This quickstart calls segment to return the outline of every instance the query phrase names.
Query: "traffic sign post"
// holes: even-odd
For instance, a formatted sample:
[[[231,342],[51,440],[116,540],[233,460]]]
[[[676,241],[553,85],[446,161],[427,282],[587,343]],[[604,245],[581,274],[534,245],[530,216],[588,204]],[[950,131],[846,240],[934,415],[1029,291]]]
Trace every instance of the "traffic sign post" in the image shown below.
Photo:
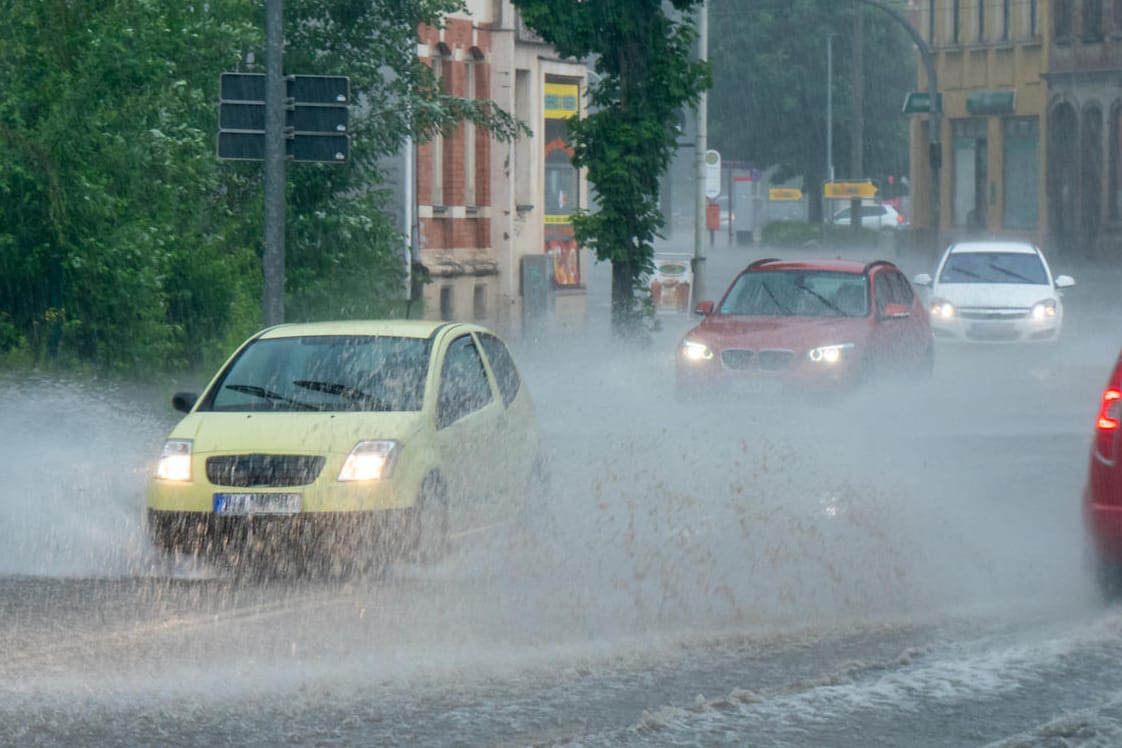
[[[304,162],[341,163],[349,159],[349,78],[341,76],[320,76],[295,75],[286,77],[285,124],[286,155],[290,160]],[[263,160],[265,151],[266,91],[266,75],[257,73],[223,73],[220,78],[219,130],[217,140],[217,157],[224,160]]]
[[[705,196],[710,199],[715,199],[721,194],[721,158],[719,152],[715,150],[707,150],[704,155],[705,175]]]

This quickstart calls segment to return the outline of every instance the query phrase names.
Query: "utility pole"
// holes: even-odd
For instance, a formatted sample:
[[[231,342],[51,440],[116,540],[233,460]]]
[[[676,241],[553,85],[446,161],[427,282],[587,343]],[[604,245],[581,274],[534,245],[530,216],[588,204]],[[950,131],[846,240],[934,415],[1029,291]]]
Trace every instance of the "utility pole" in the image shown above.
[[[855,181],[863,179],[863,122],[864,88],[863,54],[864,50],[864,8],[859,3],[855,9],[853,38],[853,122],[851,130],[851,151],[850,178]],[[851,226],[853,234],[857,236],[863,227],[862,212],[862,198],[856,197],[851,200],[850,206]]]
[[[285,269],[285,214],[286,148],[284,132],[286,120],[285,108],[286,84],[283,74],[283,0],[266,0],[265,45],[266,69],[264,188],[263,312],[265,326],[284,323]]]
[[[705,273],[704,234],[706,223],[706,195],[705,197],[707,138],[707,92],[703,90],[700,95],[697,107],[697,125],[695,155],[696,159],[695,172],[696,176],[695,207],[694,254],[692,264],[692,297],[694,306],[704,299],[705,288],[704,277]],[[698,22],[698,57],[703,62],[708,59],[708,0],[702,0]]]

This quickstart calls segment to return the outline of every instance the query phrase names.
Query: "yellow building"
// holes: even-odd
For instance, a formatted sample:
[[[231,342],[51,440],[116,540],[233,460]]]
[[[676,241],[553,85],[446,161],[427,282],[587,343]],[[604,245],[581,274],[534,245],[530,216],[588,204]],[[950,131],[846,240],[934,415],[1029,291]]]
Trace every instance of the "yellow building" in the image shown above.
[[[1122,252],[1122,0],[911,0],[912,20],[932,51],[943,108],[940,129],[940,245],[964,235],[1014,236],[1035,240],[1052,256],[1071,260],[1115,258]],[[929,114],[919,114],[912,121],[911,142],[914,225],[931,228],[931,161],[928,157]],[[927,91],[927,78],[921,69],[918,91]]]
[[[1048,234],[1048,215],[1045,185],[1048,92],[1045,75],[1048,69],[1049,50],[1046,40],[1045,0],[912,0],[913,22],[931,51],[942,104],[937,156],[929,159],[929,114],[914,115],[911,127],[911,178],[913,193],[913,226],[931,228],[934,209],[932,202],[932,160],[939,166],[939,249],[951,241],[968,235],[998,235],[1025,238],[1043,243]],[[922,65],[916,90],[928,91],[928,80]]]

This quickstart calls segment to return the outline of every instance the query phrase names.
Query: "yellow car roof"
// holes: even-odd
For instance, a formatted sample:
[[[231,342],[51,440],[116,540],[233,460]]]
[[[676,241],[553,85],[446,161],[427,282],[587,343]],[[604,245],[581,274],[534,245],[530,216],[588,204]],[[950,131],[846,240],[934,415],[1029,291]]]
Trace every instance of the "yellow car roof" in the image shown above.
[[[260,338],[277,338],[316,335],[366,335],[428,338],[439,328],[453,323],[442,321],[416,320],[344,320],[306,323],[290,323],[274,326],[261,332]]]

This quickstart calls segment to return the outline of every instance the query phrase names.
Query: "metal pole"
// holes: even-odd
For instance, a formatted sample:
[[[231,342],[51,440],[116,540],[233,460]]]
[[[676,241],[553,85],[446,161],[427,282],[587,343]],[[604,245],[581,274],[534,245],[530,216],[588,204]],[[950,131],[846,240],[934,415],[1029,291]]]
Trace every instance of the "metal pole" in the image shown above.
[[[266,105],[264,175],[264,194],[263,309],[265,326],[284,323],[285,263],[285,183],[286,179],[285,108],[286,83],[283,74],[283,0],[266,0]]]
[[[863,139],[864,119],[863,115],[864,97],[864,7],[858,4],[854,19],[853,44],[853,99],[853,118],[851,130],[851,154],[850,165],[851,179],[860,180],[864,178],[863,155]],[[862,198],[856,197],[850,200],[850,224],[854,237],[858,236],[863,227],[862,211]]]
[[[704,230],[706,219],[705,179],[706,175],[705,155],[707,150],[707,93],[702,91],[697,106],[696,161],[695,220],[692,292],[693,306],[704,299],[705,288],[704,277]],[[699,10],[698,29],[698,56],[701,61],[708,60],[708,0],[703,0]]]
[[[834,181],[833,140],[833,108],[832,85],[833,76],[832,49],[832,43],[833,33],[827,35],[827,132],[826,136],[827,142],[827,181]]]

